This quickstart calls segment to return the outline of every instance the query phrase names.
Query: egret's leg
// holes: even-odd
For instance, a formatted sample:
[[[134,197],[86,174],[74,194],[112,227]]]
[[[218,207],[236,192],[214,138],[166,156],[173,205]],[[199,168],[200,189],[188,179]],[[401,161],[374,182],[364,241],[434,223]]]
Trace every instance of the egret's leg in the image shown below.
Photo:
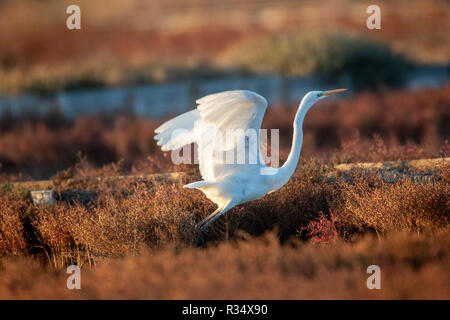
[[[232,201],[232,200],[226,204],[220,211],[211,218],[210,219],[200,230],[196,241],[195,244],[197,247],[200,243],[200,241],[205,230],[217,219],[222,215],[228,211],[235,206],[238,202],[239,201]]]
[[[197,224],[197,227],[200,228],[207,222],[223,208],[219,206],[218,208],[204,219]]]

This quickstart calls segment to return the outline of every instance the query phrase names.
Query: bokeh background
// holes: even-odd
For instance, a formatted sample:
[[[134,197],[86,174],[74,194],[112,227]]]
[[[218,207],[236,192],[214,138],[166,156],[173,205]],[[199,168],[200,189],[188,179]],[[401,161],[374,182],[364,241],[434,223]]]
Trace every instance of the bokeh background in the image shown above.
[[[113,167],[112,173],[147,173],[190,169],[175,167],[153,142],[153,128],[169,117],[194,108],[196,99],[209,93],[233,89],[251,89],[267,97],[270,105],[263,127],[280,129],[282,158],[286,156],[290,145],[295,108],[307,91],[344,87],[350,92],[338,99],[322,102],[308,114],[305,122],[304,159],[319,158],[337,162],[372,161],[425,158],[448,155],[450,108],[449,64],[450,56],[450,6],[448,1],[376,1],[381,9],[381,30],[367,30],[366,25],[368,2],[349,0],[322,1],[282,0],[196,0],[188,1],[98,0],[94,1],[30,0],[1,0],[0,6],[0,180],[6,181],[49,178],[64,169],[83,166],[85,174],[104,174]],[[66,8],[73,3],[81,7],[81,30],[68,30]]]

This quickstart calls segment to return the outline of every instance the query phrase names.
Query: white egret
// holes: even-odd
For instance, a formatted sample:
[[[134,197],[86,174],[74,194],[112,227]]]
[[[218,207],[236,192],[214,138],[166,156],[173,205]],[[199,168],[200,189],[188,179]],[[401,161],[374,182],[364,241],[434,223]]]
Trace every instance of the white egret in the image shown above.
[[[198,224],[199,232],[196,244],[200,241],[202,233],[218,218],[235,206],[249,201],[259,199],[279,189],[288,182],[296,168],[300,154],[303,136],[302,127],[303,121],[307,112],[317,101],[334,94],[345,91],[347,89],[338,89],[327,91],[312,91],[306,94],[302,100],[297,111],[293,125],[294,130],[292,146],[287,160],[281,168],[268,167],[264,161],[259,146],[259,132],[264,114],[268,104],[265,98],[254,92],[243,90],[227,91],[209,95],[197,100],[197,109],[182,114],[166,122],[155,130],[157,143],[161,146],[163,151],[175,150],[191,143],[197,143],[198,148],[199,168],[203,180],[187,184],[185,188],[198,189],[219,207]],[[257,161],[253,163],[229,163],[217,160],[217,154],[227,152],[238,152],[242,146],[247,150],[251,147],[246,141],[244,145],[235,140],[223,144],[222,140],[228,130],[240,130],[247,132],[248,129],[256,131]]]

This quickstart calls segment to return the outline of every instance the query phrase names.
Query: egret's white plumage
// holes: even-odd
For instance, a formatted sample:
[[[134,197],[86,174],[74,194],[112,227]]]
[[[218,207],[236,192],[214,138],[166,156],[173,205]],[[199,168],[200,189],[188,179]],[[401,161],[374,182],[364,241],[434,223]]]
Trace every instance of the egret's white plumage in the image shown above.
[[[290,154],[285,164],[280,168],[272,168],[267,166],[264,161],[259,146],[259,131],[268,104],[265,98],[253,92],[244,90],[227,91],[209,95],[197,100],[197,109],[182,114],[166,122],[155,130],[157,143],[161,146],[163,151],[175,150],[187,144],[197,142],[199,167],[203,180],[185,185],[184,188],[195,188],[200,190],[212,201],[218,205],[218,209],[198,224],[201,228],[199,238],[202,233],[213,221],[236,205],[261,198],[266,194],[276,191],[288,182],[296,167],[300,153],[302,141],[302,123],[307,111],[317,101],[325,97],[346,90],[341,89],[329,91],[311,91],[302,99],[294,121],[294,139]],[[243,163],[236,161],[229,163],[225,161],[221,161],[223,154],[230,153],[235,155],[243,150],[250,156],[253,152],[255,161],[247,161]],[[246,140],[244,135],[242,139],[224,139],[229,132],[239,131],[245,132],[253,130],[257,132],[256,139]]]

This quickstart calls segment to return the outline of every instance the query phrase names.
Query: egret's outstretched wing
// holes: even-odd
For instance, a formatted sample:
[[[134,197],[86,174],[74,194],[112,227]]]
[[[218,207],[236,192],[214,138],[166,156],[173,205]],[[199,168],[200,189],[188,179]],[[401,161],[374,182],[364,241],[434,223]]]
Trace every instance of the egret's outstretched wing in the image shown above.
[[[164,123],[155,130],[156,135],[155,138],[157,141],[157,145],[161,146],[162,150],[165,151],[174,150],[180,148],[185,145],[195,142],[194,131],[196,123],[200,120],[200,113],[197,109],[182,114]]]
[[[241,168],[245,165],[237,163],[235,156],[239,153],[245,157],[245,153],[252,153],[259,162],[260,151],[259,144],[259,132],[261,125],[267,106],[267,102],[265,98],[251,91],[240,90],[223,92],[207,96],[196,101],[198,104],[197,110],[199,110],[203,129],[199,131],[196,140],[199,149],[198,156],[200,169],[203,179],[213,181],[219,177],[224,176],[238,167]],[[239,136],[239,133],[251,136],[253,133],[255,139],[246,140],[252,145],[246,144],[245,136]],[[226,156],[225,152],[232,155],[234,161],[230,163],[226,163]]]
[[[261,161],[259,142],[259,132],[264,114],[267,108],[267,102],[265,98],[251,91],[237,90],[235,91],[227,91],[209,95],[197,100],[197,109],[181,115],[165,123],[154,131],[159,134],[155,137],[164,150],[173,150],[189,143],[196,142],[198,146],[198,156],[201,174],[204,180],[213,181],[242,165],[234,163],[225,163],[226,159],[221,157],[225,151],[234,154],[242,152],[243,148],[257,151],[256,160]],[[253,134],[255,139],[233,139],[226,139],[236,133]],[[246,145],[246,141],[250,143],[252,145]]]

